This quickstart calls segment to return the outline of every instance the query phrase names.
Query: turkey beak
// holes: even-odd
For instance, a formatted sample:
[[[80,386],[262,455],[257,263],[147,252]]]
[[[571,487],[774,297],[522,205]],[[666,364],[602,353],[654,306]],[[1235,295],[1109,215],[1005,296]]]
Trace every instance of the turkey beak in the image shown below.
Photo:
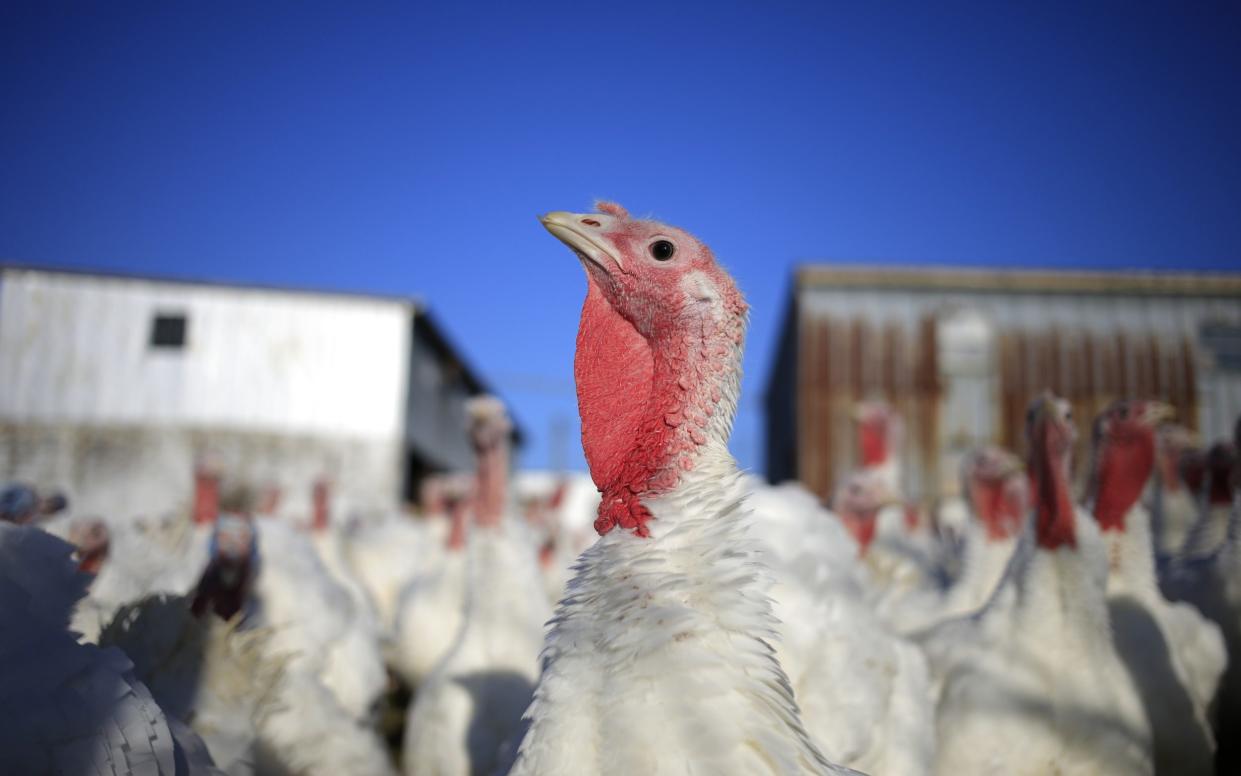
[[[1163,402],[1155,401],[1149,401],[1144,403],[1143,412],[1143,419],[1152,427],[1157,427],[1162,424],[1175,421],[1176,417],[1176,411],[1173,406]]]
[[[551,234],[564,243],[584,262],[590,262],[606,274],[612,274],[614,269],[624,271],[623,261],[616,250],[605,236],[604,231],[615,218],[609,215],[597,213],[587,214],[578,214],[560,211],[544,214],[539,220]]]
[[[1025,467],[1022,461],[1015,456],[1005,454],[1001,468],[1001,474],[1004,479],[1019,474],[1025,473]]]

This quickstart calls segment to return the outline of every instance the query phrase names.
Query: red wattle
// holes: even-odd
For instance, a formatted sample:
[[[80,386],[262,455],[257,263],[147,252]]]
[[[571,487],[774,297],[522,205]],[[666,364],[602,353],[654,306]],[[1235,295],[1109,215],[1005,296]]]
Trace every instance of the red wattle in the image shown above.
[[[864,556],[876,536],[877,528],[877,510],[871,510],[865,513],[859,512],[845,512],[841,514],[842,522],[858,544],[858,557]]]
[[[1052,551],[1065,546],[1072,548],[1076,547],[1075,509],[1069,491],[1066,474],[1053,456],[1045,453],[1041,465],[1030,475],[1030,489],[1035,501],[1036,539],[1039,547]]]
[[[1113,440],[1106,440],[1100,456],[1094,511],[1094,516],[1102,531],[1125,531],[1125,517],[1138,501],[1154,466],[1154,443],[1151,434],[1137,430]]]
[[[602,491],[613,483],[633,445],[635,434],[650,397],[653,368],[651,349],[644,338],[608,303],[593,278],[588,276],[588,290],[581,314],[575,359],[575,378],[582,429],[583,448],[593,480]]]
[[[883,429],[871,423],[861,425],[859,432],[859,440],[862,466],[868,468],[883,465],[888,460],[887,440]]]
[[[970,496],[973,507],[984,527],[987,539],[993,541],[1004,540],[1013,534],[1018,519],[1008,519],[1005,489],[1002,481],[970,484]]]

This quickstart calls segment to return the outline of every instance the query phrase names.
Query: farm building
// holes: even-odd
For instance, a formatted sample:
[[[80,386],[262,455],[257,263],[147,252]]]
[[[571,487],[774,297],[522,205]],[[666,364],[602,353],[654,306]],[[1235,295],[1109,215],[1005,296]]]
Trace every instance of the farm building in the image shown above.
[[[145,514],[187,504],[194,487],[195,472],[208,469],[227,482],[283,499],[292,510],[309,503],[315,482],[331,482],[334,497],[353,508],[390,508],[414,495],[424,474],[472,467],[472,453],[464,433],[466,399],[487,389],[418,301],[402,298],[204,283],[0,266],[0,478],[65,489],[80,510]]]
[[[767,476],[774,482],[795,478],[825,498],[841,475],[856,465],[856,428],[851,416],[859,400],[887,399],[902,416],[906,430],[902,456],[904,488],[929,499],[956,493],[959,458],[974,445],[990,441],[1021,451],[1025,409],[1030,398],[1047,388],[1071,400],[1080,431],[1079,448],[1087,441],[1085,423],[1112,399],[1123,396],[1158,397],[1175,405],[1181,420],[1208,442],[1228,435],[1241,409],[1241,275],[1044,272],[964,269],[919,269],[818,265],[797,270],[765,396]]]

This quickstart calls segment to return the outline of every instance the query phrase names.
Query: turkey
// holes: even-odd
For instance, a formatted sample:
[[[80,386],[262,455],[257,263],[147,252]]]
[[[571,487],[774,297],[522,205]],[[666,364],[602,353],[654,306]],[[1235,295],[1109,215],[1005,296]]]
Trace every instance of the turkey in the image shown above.
[[[1139,500],[1156,467],[1156,427],[1171,416],[1171,408],[1158,402],[1120,401],[1110,406],[1095,422],[1094,516],[1101,530],[1109,555],[1108,601],[1115,645],[1141,694],[1152,731],[1156,773],[1212,775],[1215,746],[1207,711],[1227,662],[1221,630],[1188,604],[1171,604],[1161,595],[1156,581],[1149,515]]]
[[[1150,734],[1137,693],[1112,645],[1106,597],[1107,556],[1091,520],[1079,519],[1069,491],[1069,457],[1074,437],[1067,403],[1048,394],[1034,400],[1028,416],[1029,461],[1033,514],[1013,563],[996,593],[978,614],[942,623],[921,639],[937,680],[938,775],[993,773],[1132,776],[1153,773]]]
[[[72,627],[93,643],[121,606],[134,603],[152,594],[186,595],[194,589],[207,565],[216,521],[220,514],[220,478],[212,471],[200,466],[195,473],[191,505],[160,516],[125,519],[74,518],[67,524],[67,538],[77,546],[81,568],[96,575],[73,615]]]
[[[37,528],[0,521],[0,749],[5,773],[78,775],[86,773],[219,774],[201,741],[176,718],[165,715],[146,686],[135,677],[133,662],[120,649],[79,643],[68,627],[70,612],[85,590],[88,579],[70,558],[73,546]]]
[[[1190,558],[1206,558],[1217,552],[1226,543],[1233,507],[1233,493],[1232,478],[1237,459],[1237,450],[1233,444],[1222,441],[1210,446],[1204,464],[1204,481],[1199,515],[1186,540],[1182,554]]]
[[[261,558],[246,604],[248,626],[269,628],[268,657],[285,661],[286,669],[277,711],[269,716],[262,730],[264,742],[290,771],[373,773],[390,773],[391,765],[372,724],[373,707],[384,680],[383,666],[378,643],[365,631],[354,628],[358,616],[349,593],[330,576],[309,539],[288,521],[263,517],[254,521]]]
[[[549,213],[541,222],[577,255],[586,271],[587,291],[578,332],[575,367],[583,447],[592,476],[602,495],[595,526],[601,538],[582,555],[554,616],[543,650],[543,670],[512,774],[527,775],[849,773],[827,762],[805,731],[787,679],[771,648],[778,626],[763,591],[768,574],[746,532],[750,522],[743,479],[726,447],[738,399],[747,307],[732,280],[702,243],[677,227],[631,217],[618,204],[600,203],[597,214]]]
[[[478,397],[469,401],[470,435],[479,463],[474,525],[467,542],[464,617],[451,649],[420,688],[406,727],[404,770],[412,776],[488,776],[498,768],[504,743],[517,734],[523,710],[528,706],[538,671],[538,655],[550,610],[537,563],[537,549],[522,519],[511,514],[508,484],[510,423],[503,405],[492,397]]]
[[[901,599],[942,585],[938,547],[929,525],[918,506],[904,501],[900,457],[900,450],[904,435],[904,425],[896,411],[884,401],[861,402],[854,413],[858,424],[859,467],[845,477],[837,491],[833,506],[859,538],[861,554],[877,585],[885,594],[886,606],[898,606]],[[874,516],[862,516],[861,522],[851,521],[845,501],[856,499],[875,503]]]
[[[0,487],[0,521],[22,524],[39,521],[66,510],[69,500],[59,492],[41,493],[35,488],[25,483],[13,482]]]
[[[746,482],[753,519],[753,534],[772,570],[773,585],[768,591],[783,629],[776,653],[791,682],[808,732],[829,758],[844,765],[876,773],[925,774],[933,764],[934,726],[928,696],[928,667],[918,647],[889,633],[873,606],[875,595],[866,569],[857,561],[857,548],[841,521],[823,508],[809,491],[794,482],[771,487],[750,476]]]
[[[467,570],[465,550],[469,531],[469,514],[472,507],[473,487],[468,478],[454,476],[444,481],[444,495],[449,515],[448,521],[449,529],[440,545],[429,549],[423,557],[424,566],[405,584],[397,599],[393,658],[394,668],[409,687],[417,688],[451,648],[462,623]]]
[[[332,580],[350,599],[345,615],[348,619],[341,636],[344,646],[334,650],[329,658],[326,681],[341,700],[343,706],[359,721],[368,721],[376,710],[381,697],[387,686],[387,676],[383,660],[384,633],[380,626],[372,600],[351,566],[347,548],[350,535],[348,529],[333,521],[330,480],[318,478],[312,488],[312,509],[309,538],[324,568]]]
[[[344,544],[344,554],[354,577],[365,591],[374,608],[378,623],[387,640],[395,646],[400,594],[414,577],[427,574],[430,567],[437,562],[448,536],[450,525],[445,497],[445,477],[432,475],[423,481],[421,493],[421,518],[413,518],[404,514],[383,514],[377,519],[349,526]]]
[[[110,621],[121,606],[135,602],[153,593],[184,595],[192,589],[207,563],[212,524],[192,526],[183,516],[149,524],[135,520],[107,522],[99,518],[77,518],[68,525],[68,539],[75,545],[80,568],[93,575],[87,594],[79,603],[73,614],[72,626],[86,641],[96,642],[103,627]]]
[[[166,712],[184,720],[202,738],[215,763],[230,776],[253,774],[260,755],[258,730],[276,709],[283,663],[267,656],[264,642],[269,636],[264,630],[239,630],[237,620],[228,623],[211,613],[192,614],[188,601],[183,597],[159,595],[122,607],[100,636],[100,644],[119,647],[134,661],[134,671]]]
[[[1024,470],[1016,456],[1001,448],[988,446],[975,451],[962,462],[963,491],[967,497],[971,517],[962,534],[961,572],[957,580],[945,591],[930,591],[904,599],[889,617],[899,633],[911,634],[943,621],[975,612],[987,602],[1002,578],[1014,553],[1028,509],[1028,488]]]
[[[1190,531],[1198,516],[1197,495],[1188,487],[1181,474],[1181,464],[1194,444],[1194,437],[1185,427],[1172,423],[1165,423],[1157,430],[1156,473],[1149,499],[1153,525],[1153,538],[1159,559],[1165,560],[1177,553],[1183,548]]]
[[[1216,700],[1218,750],[1216,760],[1216,773],[1234,773],[1241,767],[1241,549],[1238,545],[1241,527],[1241,463],[1234,459],[1234,470],[1232,474],[1234,506],[1225,540],[1215,551],[1205,556],[1178,558],[1170,567],[1161,581],[1161,589],[1170,600],[1189,602],[1220,627],[1227,647],[1228,663]],[[1241,448],[1241,418],[1234,427],[1234,445]]]
[[[209,612],[224,620],[230,620],[242,613],[248,602],[259,562],[256,533],[250,520],[236,515],[223,514],[214,522],[209,551],[209,559],[193,595],[190,607],[194,615],[202,616]]]
[[[517,475],[515,484],[529,523],[540,540],[540,564],[550,605],[561,598],[577,557],[597,536],[592,525],[599,501],[598,492],[587,473],[555,473],[536,471],[526,471]]]

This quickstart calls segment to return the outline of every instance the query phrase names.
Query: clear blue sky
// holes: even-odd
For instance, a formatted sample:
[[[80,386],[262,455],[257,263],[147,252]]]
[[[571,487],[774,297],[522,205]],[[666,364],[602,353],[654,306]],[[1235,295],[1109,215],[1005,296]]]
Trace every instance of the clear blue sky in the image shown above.
[[[753,307],[744,398],[733,447],[744,465],[761,467],[761,395],[792,267],[804,259],[1060,267],[1237,268],[1241,260],[1241,13],[1238,4],[1029,4],[932,5],[740,3],[537,3],[371,6],[348,4],[95,3],[89,12],[62,10],[67,4],[7,2],[0,11],[0,258],[50,265],[423,296],[470,359],[515,407],[531,438],[525,464],[547,465],[552,424],[569,422],[569,462],[580,466],[570,362],[584,281],[575,259],[539,227],[534,215],[550,209],[585,209],[599,196],[696,231],[735,274]]]

